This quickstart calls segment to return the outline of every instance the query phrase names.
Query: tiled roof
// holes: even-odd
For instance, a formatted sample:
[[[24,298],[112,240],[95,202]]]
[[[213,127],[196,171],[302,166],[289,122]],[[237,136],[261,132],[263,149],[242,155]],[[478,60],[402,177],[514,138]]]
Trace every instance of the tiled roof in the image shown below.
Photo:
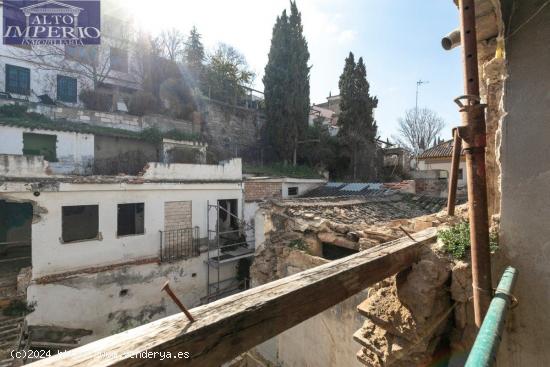
[[[453,140],[448,140],[436,146],[426,150],[418,156],[418,159],[441,158],[448,158],[452,157]],[[462,150],[461,155],[465,154]]]

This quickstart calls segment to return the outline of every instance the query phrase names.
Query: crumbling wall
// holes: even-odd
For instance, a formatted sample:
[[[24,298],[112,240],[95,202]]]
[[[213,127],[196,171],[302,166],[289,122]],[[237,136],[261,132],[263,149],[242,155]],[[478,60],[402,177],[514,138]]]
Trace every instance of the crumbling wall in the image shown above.
[[[31,133],[55,136],[56,140],[55,148],[56,160],[48,163],[49,172],[55,174],[90,174],[92,169],[94,157],[94,135],[90,134],[62,131],[25,128],[13,126],[2,126],[0,133],[0,140],[3,142],[0,145],[0,154],[13,155],[22,155],[24,148],[24,133]],[[33,174],[34,172],[28,171],[26,172],[15,172],[16,175],[20,176],[24,174]],[[3,174],[12,174],[20,168],[16,167]]]
[[[423,248],[420,260],[408,270],[381,282],[370,289],[368,298],[358,306],[358,312],[367,318],[362,327],[355,333],[354,338],[362,347],[357,356],[363,364],[370,366],[389,366],[404,367],[424,365],[431,365],[442,358],[454,366],[464,365],[464,359],[476,336],[471,297],[471,268],[467,262],[453,260],[439,250],[438,244]]]
[[[201,305],[206,294],[207,270],[205,263],[208,254],[204,253],[199,257],[168,263],[159,264],[155,262],[146,264],[121,266],[93,273],[80,273],[33,280],[27,290],[27,302],[35,305],[35,311],[27,316],[27,321],[30,326],[54,326],[60,328],[89,330],[88,334],[80,340],[82,344],[116,333],[180,312],[176,305],[161,289],[164,283],[168,280],[174,292],[188,309]],[[220,275],[221,281],[235,275],[235,266],[221,267]]]
[[[408,270],[388,279],[258,346],[252,351],[273,364],[322,366],[359,365],[359,361],[370,366],[412,366],[432,363],[437,359],[443,357],[454,366],[462,366],[476,334],[474,322],[471,288],[471,269],[468,262],[454,260],[442,251],[441,244],[435,243],[424,248],[420,260]],[[457,206],[457,217],[449,218],[442,212],[410,219],[391,219],[375,212],[374,207],[357,205],[352,207],[340,206],[336,203],[329,203],[325,209],[305,205],[301,208],[280,206],[263,207],[263,216],[268,223],[264,243],[259,246],[251,272],[253,285],[262,284],[329,261],[316,256],[323,243],[363,250],[405,235],[401,228],[412,234],[428,227],[445,225],[463,220],[467,215],[465,206]],[[354,211],[362,212],[368,223],[358,223],[352,215]],[[362,348],[356,360],[357,345],[348,338],[352,335]],[[384,221],[368,220],[369,215]],[[314,348],[317,353],[306,353]],[[354,314],[357,304],[359,313]]]
[[[506,60],[500,56],[495,56],[497,49],[497,42],[494,38],[493,40],[480,43],[478,47],[480,52],[479,62],[480,78],[480,93],[483,101],[487,104],[486,113],[486,159],[487,193],[489,217],[500,213],[500,199],[501,195],[500,184],[500,153],[502,120],[505,114],[503,99],[504,95],[504,84],[506,77]]]
[[[469,295],[471,279],[463,279],[470,274],[469,269],[453,274],[456,264],[444,254],[439,254],[435,246],[424,250],[420,261],[409,270],[360,293],[256,347],[251,352],[275,365],[316,366],[361,366],[357,356],[357,344],[353,341],[364,341],[362,359],[373,366],[413,366],[432,359],[434,353],[444,349],[469,347],[473,320]],[[373,203],[349,202],[345,205],[328,201],[322,206],[304,201],[303,206],[263,205],[261,216],[265,222],[265,242],[259,244],[251,271],[253,287],[330,261],[320,257],[323,243],[328,243],[341,247],[363,250],[405,235],[402,228],[411,233],[464,218],[465,206],[457,207],[458,218],[450,219],[443,212],[411,219],[403,218],[406,213],[419,213],[402,202],[392,208],[391,203]],[[402,219],[391,217],[400,214]],[[360,313],[356,311],[359,304]]]

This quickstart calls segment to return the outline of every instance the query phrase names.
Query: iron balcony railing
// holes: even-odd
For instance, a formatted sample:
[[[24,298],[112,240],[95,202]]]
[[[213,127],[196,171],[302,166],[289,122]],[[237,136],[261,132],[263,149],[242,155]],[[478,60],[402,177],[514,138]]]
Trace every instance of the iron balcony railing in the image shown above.
[[[166,262],[195,257],[200,256],[199,227],[194,227],[192,228],[187,228],[163,231],[160,231],[160,258],[161,262]]]

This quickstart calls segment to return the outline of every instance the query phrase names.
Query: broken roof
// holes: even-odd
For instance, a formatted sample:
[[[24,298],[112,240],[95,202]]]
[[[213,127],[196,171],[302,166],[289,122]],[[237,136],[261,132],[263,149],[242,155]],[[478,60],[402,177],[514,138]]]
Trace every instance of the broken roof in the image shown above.
[[[292,217],[308,220],[328,220],[332,222],[352,225],[371,224],[390,221],[396,219],[420,217],[421,216],[438,212],[446,206],[446,198],[428,197],[409,194],[401,194],[397,193],[390,197],[375,200],[364,197],[330,198],[308,198],[278,201],[272,201],[272,204],[285,209],[286,214]]]

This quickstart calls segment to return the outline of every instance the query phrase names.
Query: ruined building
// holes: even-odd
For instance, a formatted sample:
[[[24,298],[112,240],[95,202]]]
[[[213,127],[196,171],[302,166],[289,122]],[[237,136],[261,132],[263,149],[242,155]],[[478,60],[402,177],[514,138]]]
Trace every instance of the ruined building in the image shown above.
[[[473,318],[471,270],[468,261],[451,260],[437,241],[438,230],[463,218],[466,214],[460,206],[453,218],[437,212],[443,205],[410,194],[352,186],[343,191],[365,194],[358,197],[324,199],[314,198],[266,201],[260,204],[255,220],[256,257],[250,275],[256,279],[251,289],[192,309],[193,323],[181,312],[38,362],[36,366],[152,365],[216,366],[228,363],[252,366],[265,366],[286,361],[291,365],[345,365],[400,366],[429,365],[443,360],[450,365],[463,365],[477,333]],[[488,208],[493,229],[498,232],[499,248],[492,257],[493,287],[506,264],[518,268],[519,276],[512,295],[518,301],[509,312],[497,357],[499,366],[547,366],[550,362],[550,352],[546,346],[550,330],[544,311],[550,302],[549,278],[547,262],[549,196],[545,194],[550,184],[548,155],[550,130],[548,102],[550,53],[547,43],[550,36],[550,6],[543,0],[509,1],[475,0],[482,102],[486,103],[487,143],[486,147]],[[151,360],[139,355],[146,352],[171,353],[189,352],[185,359]],[[456,31],[444,39],[444,47],[459,46]],[[105,353],[117,356],[115,360],[97,359]],[[335,191],[342,191],[346,183],[337,183]],[[149,177],[156,176],[154,167],[149,167]]]

